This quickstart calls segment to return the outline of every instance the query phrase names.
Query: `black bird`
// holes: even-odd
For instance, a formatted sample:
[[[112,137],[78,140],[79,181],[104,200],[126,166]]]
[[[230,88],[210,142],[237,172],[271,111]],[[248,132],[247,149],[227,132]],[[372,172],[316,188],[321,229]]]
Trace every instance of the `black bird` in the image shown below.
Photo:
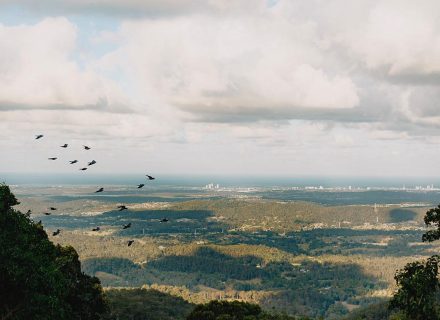
[[[72,160],[74,161],[70,161],[69,160],[70,164],[74,164],[78,162],[78,160]]]
[[[104,188],[100,187],[102,188],[100,188],[96,191],[95,192],[95,193],[99,193],[104,191]]]
[[[68,147],[68,144],[65,144],[59,147],[66,148]]]
[[[160,220],[161,223],[165,223],[169,221],[169,219],[165,218],[164,218]]]
[[[37,140],[45,136],[41,134],[38,135],[37,134],[35,139]]]
[[[53,236],[56,236],[61,233],[59,232],[62,230],[58,229],[54,232],[53,231]]]
[[[127,229],[131,227],[131,223],[126,224],[128,225],[123,225],[123,229]]]
[[[155,180],[155,177],[149,176],[151,175],[146,175],[149,181],[150,180]]]
[[[129,245],[127,246],[131,246],[134,242],[134,240],[129,240],[127,244]]]
[[[57,210],[57,208],[53,207],[48,208],[53,211]]]
[[[91,147],[84,145],[83,146],[85,150],[90,150],[91,148]]]
[[[90,161],[92,162],[88,162],[88,166],[90,166],[96,164],[96,161],[94,160]]]
[[[84,171],[88,169],[86,167],[84,168],[79,169],[79,170]]]
[[[51,213],[50,212],[46,212],[43,214],[47,215],[51,215]]]
[[[140,184],[136,187],[139,188],[145,187],[144,186],[144,184]]]
[[[119,207],[118,205],[119,211],[128,210],[128,208],[124,205],[120,205]]]
[[[98,225],[97,227],[92,229],[92,231],[100,231],[100,227]]]
[[[26,212],[26,215],[30,215],[32,212],[30,209]]]
[[[57,157],[50,157],[52,158],[47,158],[50,160],[57,160]]]

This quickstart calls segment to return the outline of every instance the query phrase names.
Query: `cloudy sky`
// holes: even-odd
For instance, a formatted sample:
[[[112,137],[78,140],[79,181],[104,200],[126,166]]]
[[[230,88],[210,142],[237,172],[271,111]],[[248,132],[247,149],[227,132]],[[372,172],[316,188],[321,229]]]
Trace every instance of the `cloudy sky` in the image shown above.
[[[66,165],[66,160],[98,160],[95,173],[144,171],[162,173],[371,176],[440,176],[440,1],[383,0],[366,0],[118,0],[0,0],[0,172],[70,172],[75,169]],[[86,155],[80,147],[87,143],[94,148]],[[72,147],[64,150],[58,146],[67,142]],[[55,163],[45,159],[50,156],[60,157]],[[35,141],[34,134],[45,134],[43,139]]]

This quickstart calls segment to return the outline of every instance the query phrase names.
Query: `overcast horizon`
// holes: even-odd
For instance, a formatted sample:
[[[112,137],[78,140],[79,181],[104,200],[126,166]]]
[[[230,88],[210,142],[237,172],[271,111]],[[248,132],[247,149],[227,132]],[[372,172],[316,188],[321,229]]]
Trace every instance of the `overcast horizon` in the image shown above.
[[[143,172],[147,173],[288,176],[403,177],[440,177],[440,107],[440,2],[399,0],[320,1],[246,0],[227,1],[201,0],[109,0],[105,1],[77,0],[54,1],[0,0],[0,172],[101,174]],[[67,162],[74,159],[82,163],[94,159],[98,163],[85,173]],[[81,145],[88,145],[93,148],[86,152]],[[35,140],[36,134],[44,134],[43,139]],[[57,161],[48,161],[47,157],[57,157]],[[69,148],[60,148],[66,142]]]

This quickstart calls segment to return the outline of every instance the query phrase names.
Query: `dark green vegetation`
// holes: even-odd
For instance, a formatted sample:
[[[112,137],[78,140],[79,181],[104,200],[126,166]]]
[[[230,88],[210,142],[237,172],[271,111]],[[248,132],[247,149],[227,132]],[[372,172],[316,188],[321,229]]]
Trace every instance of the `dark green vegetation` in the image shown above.
[[[426,241],[431,242],[440,239],[440,205],[439,205],[435,208],[431,208],[433,209],[428,210],[424,218],[424,221],[427,226],[435,226],[434,230],[430,230],[425,233],[422,238],[423,241]]]
[[[100,319],[107,309],[102,293],[102,289],[98,279],[86,275],[81,272],[78,255],[72,247],[55,246],[49,239],[41,224],[35,223],[26,215],[11,208],[19,203],[6,185],[0,185],[0,315],[2,320],[15,319]]]
[[[436,292],[439,286],[438,275],[439,256],[431,256],[425,263],[418,261],[407,264],[404,269],[397,272],[395,278],[399,289],[391,300],[390,307],[400,309],[411,319],[418,320],[434,320],[438,319],[438,308],[436,298]]]
[[[313,316],[337,317],[348,313],[349,309],[381,300],[367,294],[372,291],[386,289],[392,281],[394,271],[406,262],[396,265],[389,261],[401,259],[402,251],[407,255],[423,254],[430,246],[413,246],[421,236],[421,231],[386,227],[386,223],[392,226],[404,225],[409,222],[422,223],[424,208],[401,208],[397,206],[378,207],[376,211],[373,206],[327,207],[303,202],[283,203],[255,200],[221,200],[203,200],[175,203],[159,209],[144,209],[138,208],[123,212],[112,210],[96,216],[53,215],[42,219],[45,225],[51,228],[63,227],[64,233],[56,240],[71,243],[80,248],[87,243],[82,251],[83,269],[86,273],[98,276],[106,286],[137,286],[158,284],[168,288],[183,287],[190,292],[185,297],[196,304],[223,297],[236,298],[261,304],[266,309],[275,308],[289,313]],[[83,230],[96,225],[113,231],[110,237],[78,237],[78,233],[67,233],[66,229]],[[123,243],[115,245],[119,237],[128,237],[138,239],[129,251]],[[120,226],[132,221],[132,228],[123,231]],[[163,217],[170,219],[168,223],[158,222]],[[236,246],[240,246],[241,255],[234,252]],[[376,259],[360,258],[364,255]]]
[[[155,290],[133,289],[108,290],[105,298],[99,279],[82,273],[78,255],[73,247],[56,245],[50,241],[41,224],[32,222],[31,217],[11,208],[19,203],[8,187],[0,184],[0,316],[1,320],[42,319],[94,319],[111,320],[115,319],[182,320],[191,312],[191,319],[207,320],[211,318],[197,317],[198,311],[208,312],[206,306],[197,306],[193,313],[194,306],[182,299]],[[262,312],[260,306],[233,302],[221,302],[222,309],[216,308],[216,311],[222,314],[221,319],[254,319],[293,319],[286,316],[270,315]],[[134,264],[121,259],[123,266],[129,269]],[[116,272],[112,269],[107,271]],[[226,317],[229,312],[230,318]]]
[[[389,302],[383,302],[381,303],[373,304],[363,308],[358,309],[349,314],[348,316],[343,318],[343,320],[389,320],[387,319],[393,320],[397,320],[399,319],[395,313],[388,309]]]
[[[180,298],[165,294],[156,290],[148,290],[147,289],[118,289],[106,290],[106,295],[109,301],[110,313],[106,320],[110,320],[114,319],[123,320],[184,320],[189,313],[193,310],[195,306]]]
[[[179,297],[193,304],[207,303],[212,299],[245,301],[258,304],[265,310],[329,319],[340,319],[351,312],[360,314],[369,305],[385,301],[394,290],[394,273],[417,256],[428,257],[440,249],[437,243],[419,243],[423,230],[423,216],[427,209],[419,204],[326,206],[298,201],[272,201],[257,199],[232,199],[202,196],[204,200],[181,201],[183,193],[162,195],[162,200],[171,199],[168,203],[144,202],[147,198],[127,191],[120,198],[117,191],[106,197],[82,195],[78,188],[70,191],[88,200],[78,200],[77,195],[50,197],[49,191],[45,197],[24,198],[23,210],[36,207],[42,208],[35,214],[49,230],[63,229],[61,234],[51,239],[63,245],[73,245],[79,252],[84,272],[99,277],[105,286],[151,288],[157,290],[155,294],[149,291],[125,291],[112,300],[112,310],[125,308],[123,304],[116,305],[127,293],[127,304],[131,302],[139,317],[152,310],[160,314],[160,309],[155,309],[157,291],[167,294],[167,298]],[[40,216],[50,204],[59,208],[49,216]],[[127,204],[129,210],[121,212],[114,210],[119,203]],[[202,191],[195,194],[185,193],[186,200],[201,196]],[[351,197],[360,197],[357,193],[344,193],[345,202]],[[340,193],[326,192],[327,197],[338,197]],[[127,247],[127,239],[135,239],[133,246]],[[147,192],[148,200],[160,195]],[[120,227],[130,222],[132,227],[124,230]],[[161,218],[168,218],[170,222],[160,223]],[[102,229],[98,232],[90,231],[97,226]],[[140,304],[152,298],[152,304]]]
[[[285,315],[273,315],[262,311],[262,310],[258,305],[235,301],[231,302],[223,301],[211,301],[210,303],[196,306],[196,307],[186,319],[189,320],[295,320],[296,318]]]
[[[265,263],[263,259],[250,255],[235,257],[221,253],[208,247],[197,247],[193,255],[166,256],[152,261],[144,265],[133,264],[130,260],[117,258],[109,259],[91,259],[85,260],[83,265],[84,271],[90,274],[111,274],[117,277],[102,277],[105,284],[120,285],[127,283],[134,286],[158,283],[170,286],[185,286],[196,293],[206,288],[235,291],[232,297],[244,299],[248,299],[261,291],[275,291],[277,295],[265,297],[263,303],[294,314],[325,315],[321,310],[327,310],[337,301],[349,301],[357,304],[356,297],[364,294],[369,290],[375,288],[382,288],[374,278],[364,275],[359,266],[348,264],[342,264],[320,263],[311,261],[293,265],[291,263],[279,261]],[[302,305],[295,305],[292,301],[302,301]]]
[[[400,309],[407,318],[417,320],[435,320],[439,318],[440,314],[440,310],[438,293],[440,286],[439,277],[439,263],[440,257],[437,255],[433,255],[424,262],[418,261],[408,263],[403,269],[396,272],[395,279],[398,286],[398,290],[391,300],[390,308],[395,309]],[[422,241],[426,241],[431,242],[440,239],[440,205],[435,208],[428,210],[424,218],[426,226],[435,226],[435,229],[427,231],[422,237]]]

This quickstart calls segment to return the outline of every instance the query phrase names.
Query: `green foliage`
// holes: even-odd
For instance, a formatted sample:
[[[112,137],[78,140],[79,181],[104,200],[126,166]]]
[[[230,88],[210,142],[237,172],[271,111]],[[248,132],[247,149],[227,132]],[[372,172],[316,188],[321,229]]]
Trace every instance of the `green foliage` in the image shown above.
[[[396,313],[395,315],[388,307],[389,303],[387,302],[382,302],[374,304],[368,306],[357,309],[353,311],[342,319],[347,320],[389,320],[393,319],[396,320],[398,319],[403,320],[403,318],[398,318]]]
[[[113,289],[105,291],[108,299],[111,311],[107,319],[132,320],[132,319],[141,320],[184,320],[195,306],[180,298],[151,289]]]
[[[229,279],[249,280],[259,277],[264,277],[265,271],[257,268],[256,265],[261,262],[261,260],[252,256],[248,256],[236,258],[222,254],[208,247],[200,247],[194,256],[170,256],[150,262],[148,266],[165,271],[196,272],[218,274],[220,274],[224,280]],[[222,264],[218,262],[222,260]]]
[[[440,239],[440,205],[439,205],[435,208],[433,208],[427,211],[425,216],[424,219],[425,224],[428,226],[434,225],[437,228],[434,230],[430,230],[425,233],[422,238],[422,239],[425,243],[425,241],[431,242]]]
[[[390,302],[390,307],[402,310],[405,315],[410,319],[417,320],[433,320],[438,319],[438,311],[436,305],[436,292],[439,286],[439,282],[437,278],[438,270],[439,256],[435,255],[427,259],[426,263],[418,261],[407,264],[404,268],[396,273],[395,278],[397,285],[400,287]]]
[[[98,319],[107,311],[107,306],[103,297],[101,285],[97,278],[87,276],[81,272],[78,255],[72,247],[55,246],[48,238],[40,223],[35,223],[27,216],[11,207],[19,203],[6,185],[0,185],[0,318],[4,320],[9,319],[19,320],[24,319]]]
[[[295,320],[295,318],[284,315],[274,315],[263,312],[259,305],[236,301],[229,302],[227,301],[212,301],[206,304],[197,305],[196,307],[186,319],[189,320]]]
[[[402,208],[398,206],[378,206],[377,211],[371,206],[325,206],[297,201],[287,202],[282,201],[221,199],[174,202],[179,196],[165,206],[157,205],[147,208],[133,206],[133,210],[120,212],[114,210],[102,214],[70,216],[65,212],[82,213],[91,202],[82,200],[66,201],[78,198],[66,195],[57,205],[58,211],[49,216],[41,216],[45,228],[63,228],[61,236],[54,239],[64,245],[72,245],[81,253],[83,272],[99,277],[105,286],[162,286],[164,292],[179,296],[193,303],[206,303],[213,299],[227,300],[234,299],[260,304],[264,310],[275,310],[316,317],[337,318],[352,308],[365,306],[378,301],[377,295],[368,295],[371,290],[385,289],[392,284],[395,271],[411,260],[413,255],[426,255],[427,250],[434,250],[434,245],[411,245],[420,239],[422,233],[413,222],[422,222],[426,208]],[[112,197],[93,204],[96,208],[89,211],[100,212],[115,207],[107,202],[121,201],[125,198]],[[35,197],[21,199],[23,211],[30,207],[35,209]],[[122,221],[133,221],[132,228],[125,230],[118,228]],[[106,232],[92,233],[89,226],[101,226]],[[133,246],[127,249],[126,240],[137,239]],[[157,222],[164,217],[171,218],[167,224]],[[46,207],[47,196],[42,198],[42,208]],[[403,223],[412,220],[409,231]],[[319,229],[313,229],[315,223],[320,223]],[[51,201],[60,201],[58,197],[51,197]],[[387,226],[388,222],[400,225]],[[170,199],[175,196],[170,192]]]
[[[390,308],[398,309],[402,311],[403,315],[396,315],[396,317],[423,320],[438,319],[439,315],[439,309],[436,302],[437,294],[440,284],[438,277],[438,266],[440,257],[437,254],[427,259],[425,263],[417,261],[408,264],[401,270],[397,271],[395,278],[397,284],[399,288],[390,302]],[[424,221],[427,226],[435,226],[435,230],[428,230],[422,237],[422,241],[426,242],[431,242],[440,239],[440,204],[438,206],[427,211],[425,216]]]
[[[236,299],[259,303],[265,308],[274,308],[294,314],[300,314],[312,316],[321,316],[333,314],[340,316],[347,310],[339,305],[331,307],[337,302],[364,295],[369,289],[382,287],[374,284],[374,279],[362,273],[361,268],[355,264],[318,262],[306,260],[294,265],[287,261],[271,261],[265,263],[268,259],[251,255],[265,253],[257,251],[257,247],[240,246],[236,248],[229,246],[206,246],[199,245],[184,253],[189,255],[173,255],[179,253],[170,250],[170,254],[143,264],[135,264],[131,260],[118,258],[98,258],[88,259],[83,262],[83,270],[89,274],[99,276],[104,283],[113,286],[140,286],[144,284],[157,284],[169,286],[183,286],[190,291],[189,296],[181,296],[195,303],[204,303],[214,299]],[[372,303],[363,300],[363,304]],[[240,255],[236,254],[239,248]],[[360,303],[354,300],[355,305]]]
[[[12,207],[19,204],[14,194],[12,194],[12,193],[8,187],[4,185],[0,185],[0,212],[5,212],[9,210]]]

